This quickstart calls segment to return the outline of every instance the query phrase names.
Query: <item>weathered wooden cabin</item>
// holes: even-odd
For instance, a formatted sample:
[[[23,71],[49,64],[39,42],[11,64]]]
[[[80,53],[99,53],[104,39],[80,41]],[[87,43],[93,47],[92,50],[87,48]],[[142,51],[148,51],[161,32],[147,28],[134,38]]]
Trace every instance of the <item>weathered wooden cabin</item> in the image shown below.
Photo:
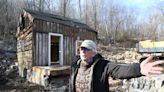
[[[25,9],[24,9],[22,13],[19,18],[19,25],[17,29],[17,57],[18,61],[19,73],[22,77],[28,77],[28,71],[32,72],[37,69],[36,68],[35,66],[41,66],[50,67],[56,65],[64,66],[65,65],[70,65],[73,60],[78,53],[78,48],[79,44],[82,40],[89,39],[96,41],[97,39],[97,32],[85,24],[81,23],[76,20],[60,16],[42,12]]]

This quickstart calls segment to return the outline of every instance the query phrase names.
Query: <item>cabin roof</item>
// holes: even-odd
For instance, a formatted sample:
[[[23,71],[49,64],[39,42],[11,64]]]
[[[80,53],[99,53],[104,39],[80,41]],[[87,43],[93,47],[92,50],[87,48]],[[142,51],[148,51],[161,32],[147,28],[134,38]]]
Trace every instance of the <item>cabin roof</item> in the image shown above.
[[[34,19],[39,19],[51,22],[56,22],[62,24],[71,26],[79,28],[83,28],[97,33],[96,31],[91,28],[87,25],[83,23],[82,23],[79,21],[78,20],[65,17],[61,16],[48,13],[44,12],[36,11],[34,10],[24,9],[24,11],[29,13]]]

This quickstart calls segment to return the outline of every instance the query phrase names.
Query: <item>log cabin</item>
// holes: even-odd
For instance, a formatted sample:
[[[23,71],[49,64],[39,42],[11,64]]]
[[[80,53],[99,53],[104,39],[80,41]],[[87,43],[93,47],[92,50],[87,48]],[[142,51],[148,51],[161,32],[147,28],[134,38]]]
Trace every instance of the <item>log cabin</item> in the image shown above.
[[[47,76],[52,75],[59,75],[55,73],[58,72],[60,75],[62,72],[68,74],[69,68],[69,66],[73,61],[76,56],[79,55],[78,48],[81,42],[86,39],[90,39],[96,41],[97,41],[97,32],[91,28],[87,25],[78,21],[79,20],[72,19],[65,17],[57,15],[27,9],[23,9],[23,11],[20,15],[19,20],[19,24],[17,28],[17,35],[16,33],[17,41],[17,56],[19,72],[19,76],[26,77],[29,81],[43,85],[46,85],[46,82],[40,82],[40,80],[46,79]],[[54,66],[59,66],[57,67]]]

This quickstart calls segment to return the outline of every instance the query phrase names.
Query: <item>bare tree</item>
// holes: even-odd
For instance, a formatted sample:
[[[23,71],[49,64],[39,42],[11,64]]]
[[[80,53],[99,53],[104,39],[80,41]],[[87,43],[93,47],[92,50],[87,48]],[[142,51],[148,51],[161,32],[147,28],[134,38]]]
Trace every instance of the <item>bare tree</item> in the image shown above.
[[[87,1],[89,0],[85,0],[85,5],[86,3],[85,8],[85,23],[88,24],[88,2]]]
[[[58,10],[59,14],[65,17],[67,16],[67,11],[69,7],[70,1],[71,0],[59,0],[59,6]]]
[[[152,15],[147,16],[148,20],[138,22],[137,19],[137,14],[135,14],[134,9],[132,9],[125,7],[120,4],[117,3],[116,0],[77,0],[77,1],[76,5],[73,0],[18,0],[14,1],[8,0],[1,0],[0,3],[0,13],[1,11],[0,20],[0,39],[8,39],[8,34],[13,32],[9,32],[9,30],[16,28],[17,20],[21,10],[24,8],[35,10],[57,14],[62,16],[69,17],[75,19],[75,18],[95,29],[98,33],[98,37],[103,40],[106,44],[112,43],[116,44],[131,39],[139,39],[137,40],[151,39],[155,40],[164,39],[163,31],[164,33],[164,28],[163,24],[164,20],[163,2],[159,3],[157,7],[154,8],[159,11],[157,13],[157,11],[152,13]],[[15,7],[17,8],[12,8]]]
[[[93,19],[94,25],[94,29],[97,30],[98,24],[98,15],[100,12],[99,13],[100,9],[100,0],[92,0],[93,12]]]
[[[1,0],[0,3],[0,14],[1,12],[0,19],[0,40],[1,40],[6,43],[4,45],[5,50],[6,48],[7,50],[8,46],[7,44],[14,44],[16,41],[15,36],[15,32],[17,24],[17,18],[15,13],[15,9],[13,3],[11,2],[8,1],[10,0]]]
[[[81,19],[82,12],[80,11],[82,11],[81,6],[82,8],[81,4],[81,0],[79,0],[78,5],[79,5],[79,9],[80,19]]]

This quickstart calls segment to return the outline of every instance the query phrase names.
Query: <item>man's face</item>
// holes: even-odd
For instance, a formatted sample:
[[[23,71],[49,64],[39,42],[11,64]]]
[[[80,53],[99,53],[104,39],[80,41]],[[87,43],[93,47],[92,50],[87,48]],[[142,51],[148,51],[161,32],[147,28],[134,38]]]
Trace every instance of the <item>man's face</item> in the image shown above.
[[[93,51],[85,47],[80,47],[80,56],[83,61],[91,62],[89,61],[92,59],[93,55]]]

